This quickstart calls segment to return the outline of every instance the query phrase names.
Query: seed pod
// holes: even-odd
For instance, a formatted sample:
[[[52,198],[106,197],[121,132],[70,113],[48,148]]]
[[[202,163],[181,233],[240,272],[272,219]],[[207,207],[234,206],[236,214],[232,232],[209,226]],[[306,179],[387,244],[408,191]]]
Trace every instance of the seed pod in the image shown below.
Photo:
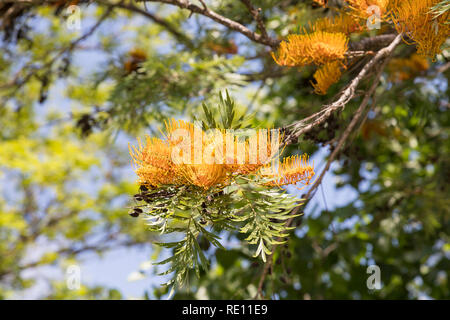
[[[141,214],[138,212],[137,213],[134,209],[134,211],[132,211],[128,214],[132,217],[137,217]]]
[[[281,263],[281,258],[277,258],[276,263],[278,265],[282,264]]]
[[[289,258],[293,257],[292,256],[291,252],[289,251],[286,252],[286,257]]]
[[[199,247],[203,250],[205,251],[209,249],[211,244],[210,243],[206,238],[202,236],[201,238],[200,236],[199,243]]]

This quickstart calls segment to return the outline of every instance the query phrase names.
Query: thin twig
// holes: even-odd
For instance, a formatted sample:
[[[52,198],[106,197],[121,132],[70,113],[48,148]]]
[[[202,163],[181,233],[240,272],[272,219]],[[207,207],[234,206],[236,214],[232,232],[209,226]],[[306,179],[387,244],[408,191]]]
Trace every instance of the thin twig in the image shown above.
[[[356,89],[361,82],[377,63],[387,56],[390,55],[395,48],[400,42],[402,38],[399,34],[391,44],[378,52],[362,69],[359,73],[341,93],[336,101],[328,105],[323,106],[320,111],[306,118],[285,127],[286,134],[284,142],[284,146],[290,144],[296,141],[303,134],[311,130],[326,121],[335,111],[344,109],[347,103],[354,97]]]
[[[99,4],[104,5],[111,7],[116,7],[127,10],[132,12],[137,13],[145,17],[158,24],[164,28],[177,39],[179,40],[191,48],[193,47],[192,40],[186,35],[178,30],[172,25],[167,21],[157,15],[146,10],[142,9],[130,2],[123,3],[123,2],[114,3],[106,0],[99,0],[95,1]]]
[[[271,47],[276,48],[280,42],[280,40],[254,32],[245,26],[235,21],[221,15],[212,10],[205,6],[200,7],[192,3],[187,0],[138,0],[138,2],[158,2],[172,5],[180,7],[180,8],[189,10],[193,13],[200,14],[210,18],[215,21],[223,25],[244,35],[254,42],[260,43]]]
[[[325,167],[318,178],[305,196],[305,199],[310,199],[312,194],[320,184],[325,174],[330,167],[332,162],[335,158],[344,144],[346,140],[360,119],[369,103],[370,98],[378,85],[382,72],[386,64],[388,59],[386,59],[379,68],[375,76],[375,78],[370,88],[365,95],[363,100],[360,106],[356,112],[351,122],[342,135],[336,147],[332,153]],[[379,51],[371,61],[364,67],[347,88],[343,91],[338,100],[325,108],[333,108],[333,110],[344,107],[347,102],[354,96],[354,93],[359,84],[366,74],[382,60],[390,56],[400,42],[402,38],[400,33],[392,42],[389,46]],[[265,279],[272,264],[273,263],[272,258],[277,245],[272,246],[272,255],[269,256],[261,274],[259,281],[256,298],[263,298],[262,290]],[[285,227],[288,227],[293,223],[294,217],[300,210],[300,206],[297,206],[291,213],[292,217],[286,221]]]
[[[259,31],[260,31],[263,38],[268,38],[268,34],[263,20],[261,14],[261,8],[255,9],[250,0],[241,0],[241,1],[247,8],[252,15],[257,24]]]
[[[16,86],[20,87],[24,84],[34,75],[39,71],[51,67],[60,57],[76,48],[78,44],[86,39],[92,35],[100,26],[113,10],[113,7],[109,7],[106,11],[90,29],[84,34],[80,37],[73,41],[66,47],[59,50],[54,57],[42,66],[37,67],[35,66],[28,66],[25,68],[21,69],[11,81],[5,84],[0,86],[0,89],[10,88],[11,87]],[[32,69],[22,78],[20,78],[20,74],[22,70],[27,68]]]

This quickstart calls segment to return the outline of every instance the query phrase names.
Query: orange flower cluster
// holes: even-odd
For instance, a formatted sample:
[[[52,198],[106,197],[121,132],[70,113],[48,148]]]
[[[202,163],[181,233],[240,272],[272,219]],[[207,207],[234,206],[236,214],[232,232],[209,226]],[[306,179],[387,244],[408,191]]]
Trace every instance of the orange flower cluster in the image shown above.
[[[430,8],[438,4],[441,0],[392,0],[392,17],[398,32],[404,33],[417,43],[418,49],[418,54],[425,56],[435,57],[440,51],[443,44],[450,35],[450,24],[447,23],[450,17],[450,10],[436,18],[430,12]]]
[[[309,159],[308,155],[304,154],[299,156],[299,155],[288,157],[283,159],[283,162],[279,166],[275,173],[273,167],[266,167],[267,172],[273,172],[265,175],[268,177],[273,178],[269,183],[269,185],[276,186],[290,185],[292,184],[303,183],[304,185],[308,185],[315,174],[313,166],[309,164]]]
[[[140,177],[142,184],[155,185],[171,184],[175,183],[174,178],[175,177],[171,159],[171,150],[167,142],[156,138],[146,137],[146,144],[142,145],[141,141],[138,138],[138,147],[130,147],[130,154],[134,162],[137,166],[136,173]]]
[[[372,15],[373,13],[371,10],[367,10],[372,6],[377,6],[380,10],[380,18],[386,16],[387,13],[390,0],[347,0],[347,4],[348,3],[350,8],[355,12],[355,15],[361,18],[366,19]]]
[[[390,74],[390,80],[397,82],[405,81],[414,77],[420,73],[429,69],[430,65],[426,58],[417,54],[414,54],[407,58],[395,58],[390,61],[387,69]]]
[[[276,56],[273,52],[272,56],[279,65],[286,66],[305,66],[311,64],[321,65],[336,60],[343,60],[348,49],[348,37],[342,33],[336,33],[317,31],[310,34],[292,35],[288,35],[287,40],[282,42],[281,43]]]
[[[316,20],[313,24],[310,23],[308,28],[303,30],[302,34],[296,34],[288,35],[286,40],[281,42],[276,54],[272,52],[272,56],[276,63],[282,66],[296,67],[300,67],[313,64],[320,67],[314,76],[317,83],[313,85],[317,94],[325,94],[330,86],[334,83],[338,82],[342,74],[340,67],[345,67],[345,55],[348,49],[349,35],[356,32],[362,32],[364,27],[358,18],[345,13],[341,13],[333,17],[327,17]]]
[[[173,119],[165,124],[166,129],[165,140],[147,137],[145,146],[138,140],[138,147],[130,146],[130,154],[135,165],[140,184],[152,188],[164,185],[195,185],[206,190],[216,186],[227,186],[235,176],[255,174],[270,162],[278,158],[278,149],[281,141],[281,137],[278,130],[272,130],[268,132],[264,130],[260,130],[248,140],[243,141],[235,135],[224,130],[217,130],[208,134],[190,123]],[[276,177],[278,181],[284,181],[285,176],[280,175]],[[301,167],[302,163],[292,163],[292,166],[297,165]],[[290,178],[285,180],[287,182],[296,182]],[[296,168],[292,167],[291,170],[302,170],[302,168]],[[304,182],[303,178],[297,181]]]
[[[315,92],[320,95],[325,95],[328,90],[334,83],[338,82],[342,74],[341,70],[342,66],[341,62],[337,61],[326,64],[316,71],[314,78],[317,82],[312,84],[315,89]]]
[[[328,0],[313,0],[314,2],[321,6],[326,6],[328,2]]]
[[[347,14],[340,14],[333,17],[327,17],[321,18],[317,20],[312,24],[310,24],[310,29],[314,31],[319,31],[335,33],[343,33],[347,35],[356,32],[360,32],[364,30],[364,28],[358,20],[354,17]]]
[[[143,50],[139,48],[134,48],[128,53],[129,57],[124,63],[124,68],[127,73],[130,73],[137,70],[141,64],[147,60],[147,53]]]

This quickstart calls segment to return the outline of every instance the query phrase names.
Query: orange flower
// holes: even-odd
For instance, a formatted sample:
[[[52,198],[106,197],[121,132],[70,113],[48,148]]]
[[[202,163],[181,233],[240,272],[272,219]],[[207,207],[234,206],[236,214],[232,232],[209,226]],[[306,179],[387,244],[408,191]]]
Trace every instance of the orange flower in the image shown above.
[[[234,140],[234,152],[231,154],[226,154],[226,170],[232,174],[241,174],[245,175],[253,173],[272,160],[276,155],[282,140],[282,136],[279,130],[258,130],[255,135],[248,140],[240,141],[237,136]]]
[[[388,8],[390,0],[347,0],[348,3],[350,7],[355,13],[358,17],[365,19],[366,19],[372,15],[373,15],[373,11],[367,9],[371,7],[372,6],[377,6],[380,10],[380,18],[384,17],[386,15]]]
[[[224,166],[219,164],[180,164],[178,170],[178,171],[186,181],[186,184],[191,184],[202,188],[206,190],[214,186],[223,185],[227,185],[229,182],[228,176]]]
[[[417,54],[414,54],[407,58],[395,58],[390,61],[387,69],[390,74],[390,80],[395,82],[399,82],[410,79],[414,77],[424,71],[428,70],[430,66],[428,59],[424,57]]]
[[[328,1],[329,0],[313,0],[314,2],[321,6],[326,6]]]
[[[450,24],[446,24],[450,17],[450,11],[447,11],[435,19],[432,13],[430,13],[430,8],[440,2],[440,0],[392,0],[392,19],[398,32],[404,33],[417,43],[419,55],[434,57],[442,50],[439,50],[450,34]]]
[[[281,186],[294,184],[301,183],[305,185],[308,185],[315,174],[314,169],[309,163],[309,157],[305,154],[301,156],[298,155],[289,157],[283,159],[283,162],[279,164],[278,169],[271,166],[265,167],[263,171],[263,175],[272,179],[269,183],[269,185],[274,186]],[[267,172],[271,172],[268,175]]]
[[[147,136],[146,139],[146,144],[144,147],[139,139],[138,142],[139,146],[137,148],[129,146],[130,154],[136,167],[136,173],[140,179],[138,183],[149,186],[156,186],[170,184],[174,184],[176,180],[175,168],[171,159],[171,154],[169,145],[165,141],[155,138],[151,138]]]
[[[155,187],[163,185],[194,185],[207,190],[213,187],[221,187],[229,184],[234,176],[251,174],[256,172],[272,160],[278,160],[278,153],[281,144],[282,136],[278,130],[258,130],[255,135],[246,138],[241,141],[236,133],[230,133],[225,130],[216,130],[212,132],[205,132],[190,123],[172,119],[165,123],[166,132],[164,134],[166,140],[147,137],[145,146],[138,138],[138,147],[130,147],[130,154],[135,165],[140,184]],[[178,151],[183,151],[187,155],[180,155]],[[230,143],[233,148],[229,153]]]
[[[146,61],[147,57],[147,55],[145,51],[136,47],[129,52],[129,58],[125,61],[124,65],[124,69],[128,72],[126,73],[131,73],[132,71],[136,71],[142,63]]]
[[[322,95],[326,94],[330,86],[339,81],[342,75],[341,70],[342,65],[339,61],[335,61],[327,64],[322,67],[315,72],[314,77],[315,81],[316,79],[316,83],[312,83],[316,93]]]
[[[327,63],[336,60],[343,60],[348,49],[348,37],[342,33],[334,33],[319,31],[317,31],[310,34],[294,35],[288,35],[287,41],[282,41],[278,50],[278,54],[276,55],[272,52],[272,56],[278,65],[287,66],[305,66],[313,63],[319,65]]]
[[[347,35],[355,32],[359,32],[363,31],[363,26],[353,17],[349,15],[345,14],[340,14],[333,17],[327,17],[321,18],[315,21],[312,25],[310,23],[310,29],[313,31],[319,31],[335,33],[336,32],[343,33]]]

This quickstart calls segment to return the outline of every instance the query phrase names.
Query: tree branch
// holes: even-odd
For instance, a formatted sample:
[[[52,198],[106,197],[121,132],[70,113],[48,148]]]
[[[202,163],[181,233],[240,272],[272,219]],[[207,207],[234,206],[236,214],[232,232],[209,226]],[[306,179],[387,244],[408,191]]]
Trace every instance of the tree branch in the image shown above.
[[[284,143],[286,145],[293,143],[303,134],[311,130],[325,121],[337,110],[344,109],[347,103],[354,97],[356,89],[362,80],[377,63],[392,53],[395,48],[401,41],[401,35],[397,35],[390,45],[381,50],[364,66],[360,72],[341,93],[336,101],[329,105],[325,105],[320,111],[304,119],[287,126],[284,129],[286,133]]]
[[[26,66],[16,73],[12,80],[0,86],[0,90],[5,89],[16,86],[20,87],[24,85],[29,79],[39,71],[50,67],[62,56],[66,53],[71,51],[75,49],[79,43],[83,41],[92,35],[100,26],[105,20],[109,16],[113,9],[113,7],[109,7],[106,11],[90,29],[84,34],[80,37],[70,43],[68,46],[61,49],[57,52],[55,56],[42,66]],[[20,72],[27,68],[31,69],[24,77],[20,78]]]
[[[319,115],[315,125],[320,124],[319,120],[324,121],[334,111],[338,109],[343,108],[354,95],[355,91],[359,84],[366,74],[382,60],[392,55],[393,51],[401,41],[403,35],[399,34],[392,42],[389,46],[379,51],[371,61],[362,69],[358,75],[342,93],[336,102],[324,107],[320,112],[308,118],[313,120],[315,115]],[[305,199],[310,199],[312,194],[320,184],[325,174],[340,151],[345,142],[364,113],[364,111],[368,105],[371,97],[378,85],[382,72],[388,61],[387,58],[378,69],[373,82],[370,88],[365,95],[363,100],[360,106],[356,112],[351,122],[342,135],[336,147],[332,153],[324,169],[316,181],[306,194]],[[260,277],[256,298],[260,297],[263,298],[262,290],[265,279],[272,264],[272,257],[277,245],[273,245],[272,254],[268,259],[264,267]],[[292,217],[286,221],[285,227],[288,227],[293,223],[294,217],[300,209],[298,205],[291,213]],[[311,123],[303,129],[302,133],[307,132],[306,128],[310,128]]]
[[[164,28],[177,39],[184,43],[189,47],[193,48],[192,40],[186,35],[178,30],[172,25],[167,21],[160,17],[150,12],[140,8],[132,3],[124,3],[121,1],[117,3],[113,3],[109,1],[105,0],[98,0],[97,3],[111,7],[116,7],[136,13],[137,13],[149,19],[158,24]]]
[[[261,8],[255,9],[252,4],[250,0],[241,0],[241,1],[247,8],[252,15],[257,24],[259,31],[260,31],[263,38],[267,38],[269,37],[262,18],[261,13]]]
[[[276,48],[280,42],[280,40],[270,37],[266,35],[256,33],[245,26],[237,22],[223,16],[210,9],[205,5],[201,7],[191,3],[187,0],[137,0],[140,2],[159,2],[176,6],[181,7],[179,8],[190,10],[191,12],[200,14],[210,18],[215,21],[223,25],[244,35],[254,42],[260,43],[271,47]]]

